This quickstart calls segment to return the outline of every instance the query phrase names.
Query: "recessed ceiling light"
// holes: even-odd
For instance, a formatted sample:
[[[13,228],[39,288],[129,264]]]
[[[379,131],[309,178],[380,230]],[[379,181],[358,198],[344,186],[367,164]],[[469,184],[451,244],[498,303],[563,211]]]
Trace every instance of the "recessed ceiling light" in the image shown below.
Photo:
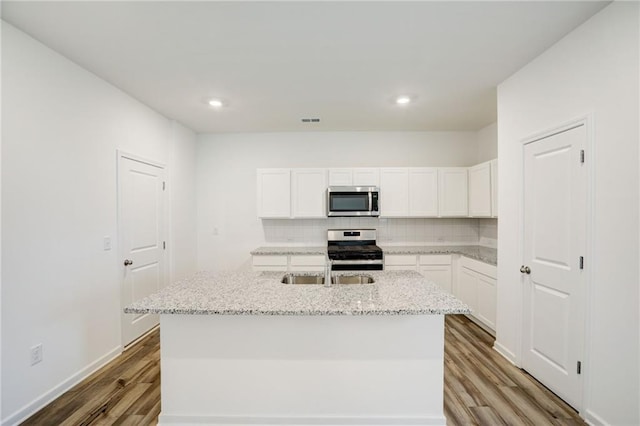
[[[208,102],[208,103],[211,107],[218,108],[219,108],[223,106],[223,102],[221,100],[217,99],[210,99]]]
[[[408,96],[400,96],[396,98],[395,102],[399,105],[405,105],[411,102],[411,98]]]

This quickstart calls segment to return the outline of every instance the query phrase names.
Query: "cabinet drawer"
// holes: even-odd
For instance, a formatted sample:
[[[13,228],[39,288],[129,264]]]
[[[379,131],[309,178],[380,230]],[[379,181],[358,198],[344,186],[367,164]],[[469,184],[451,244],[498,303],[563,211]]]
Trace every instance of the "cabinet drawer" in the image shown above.
[[[321,255],[293,255],[290,259],[290,266],[325,266],[325,256]]]
[[[419,255],[419,265],[451,265],[452,262],[451,255]]]
[[[411,266],[416,267],[416,255],[385,255],[384,260],[385,266],[389,265],[392,266]]]
[[[460,266],[467,268],[476,272],[495,279],[497,278],[497,270],[496,266],[492,265],[463,256],[462,256],[460,260]]]
[[[266,255],[257,255],[252,258],[253,266],[283,266],[286,270],[287,264],[287,256],[285,255],[280,256],[280,255],[276,256]]]

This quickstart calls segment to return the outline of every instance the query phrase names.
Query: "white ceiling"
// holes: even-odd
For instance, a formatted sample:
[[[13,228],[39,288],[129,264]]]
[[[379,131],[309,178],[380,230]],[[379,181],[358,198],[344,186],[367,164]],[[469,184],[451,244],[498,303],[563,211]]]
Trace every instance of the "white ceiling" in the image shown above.
[[[476,130],[496,121],[496,86],[604,6],[607,2],[582,1],[520,2],[364,2],[186,2],[82,2],[2,2],[2,18],[168,117],[176,119],[199,133],[229,132],[325,130]],[[393,97],[405,93],[417,99],[405,108],[393,104]],[[205,103],[209,97],[221,97],[228,106],[215,111]],[[302,117],[321,118],[321,123],[302,124]]]

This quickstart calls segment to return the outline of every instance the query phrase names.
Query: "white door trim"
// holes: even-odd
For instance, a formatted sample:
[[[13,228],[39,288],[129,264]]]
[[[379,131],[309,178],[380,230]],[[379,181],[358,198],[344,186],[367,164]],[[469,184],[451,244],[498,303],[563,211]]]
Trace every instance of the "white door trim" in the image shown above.
[[[153,160],[118,149],[116,151],[116,185],[117,207],[117,253],[116,266],[118,271],[119,287],[119,298],[120,302],[118,316],[120,319],[120,327],[119,325],[121,351],[125,349],[124,337],[122,334],[122,311],[124,307],[122,304],[125,282],[125,271],[122,267],[122,262],[125,257],[122,232],[123,227],[122,220],[122,194],[120,190],[120,172],[122,168],[122,159],[128,159],[143,163],[163,169],[165,172],[165,180],[169,186],[169,176],[167,168],[164,163]],[[165,197],[163,234],[168,241],[170,226],[169,220],[170,201],[168,196]],[[166,279],[170,281],[169,254],[169,248],[163,252],[164,259],[164,271]],[[137,343],[138,339],[131,343]]]
[[[595,165],[596,159],[594,145],[594,114],[590,113],[565,122],[559,125],[542,131],[536,132],[521,140],[520,153],[521,162],[520,167],[520,201],[519,224],[520,234],[519,257],[524,265],[524,245],[525,241],[524,234],[524,173],[525,149],[526,145],[569,130],[584,125],[586,137],[585,146],[585,161],[584,165],[587,177],[586,188],[586,219],[584,284],[585,288],[584,309],[585,326],[584,331],[584,360],[582,364],[583,386],[581,403],[579,407],[574,407],[584,417],[583,408],[590,406],[590,395],[588,391],[590,384],[591,322],[591,288],[593,280],[593,258],[595,251],[593,246],[595,226],[595,198],[594,194],[595,182]],[[517,337],[517,344],[516,365],[521,367],[524,349],[523,332],[523,323],[524,319],[522,314],[525,301],[523,289],[525,277],[521,276],[518,288],[518,295],[521,307],[518,311],[516,320],[519,325]]]

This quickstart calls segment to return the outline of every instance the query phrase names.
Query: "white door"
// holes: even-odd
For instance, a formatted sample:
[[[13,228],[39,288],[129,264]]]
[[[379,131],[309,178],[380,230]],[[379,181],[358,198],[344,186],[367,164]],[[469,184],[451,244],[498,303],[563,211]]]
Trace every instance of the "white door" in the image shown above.
[[[585,125],[570,129],[524,145],[524,263],[521,269],[524,280],[523,332],[523,368],[576,408],[580,409],[582,398],[582,385],[578,364],[583,358],[584,322],[584,275],[581,266],[581,258],[585,252],[586,216],[586,171],[581,159],[586,137]]]
[[[118,167],[119,212],[120,216],[119,223],[121,262],[123,273],[122,305],[126,306],[160,290],[166,284],[164,232],[164,168],[120,155]],[[122,313],[122,330],[123,346],[127,345],[158,324],[158,315],[150,315],[126,314]]]

